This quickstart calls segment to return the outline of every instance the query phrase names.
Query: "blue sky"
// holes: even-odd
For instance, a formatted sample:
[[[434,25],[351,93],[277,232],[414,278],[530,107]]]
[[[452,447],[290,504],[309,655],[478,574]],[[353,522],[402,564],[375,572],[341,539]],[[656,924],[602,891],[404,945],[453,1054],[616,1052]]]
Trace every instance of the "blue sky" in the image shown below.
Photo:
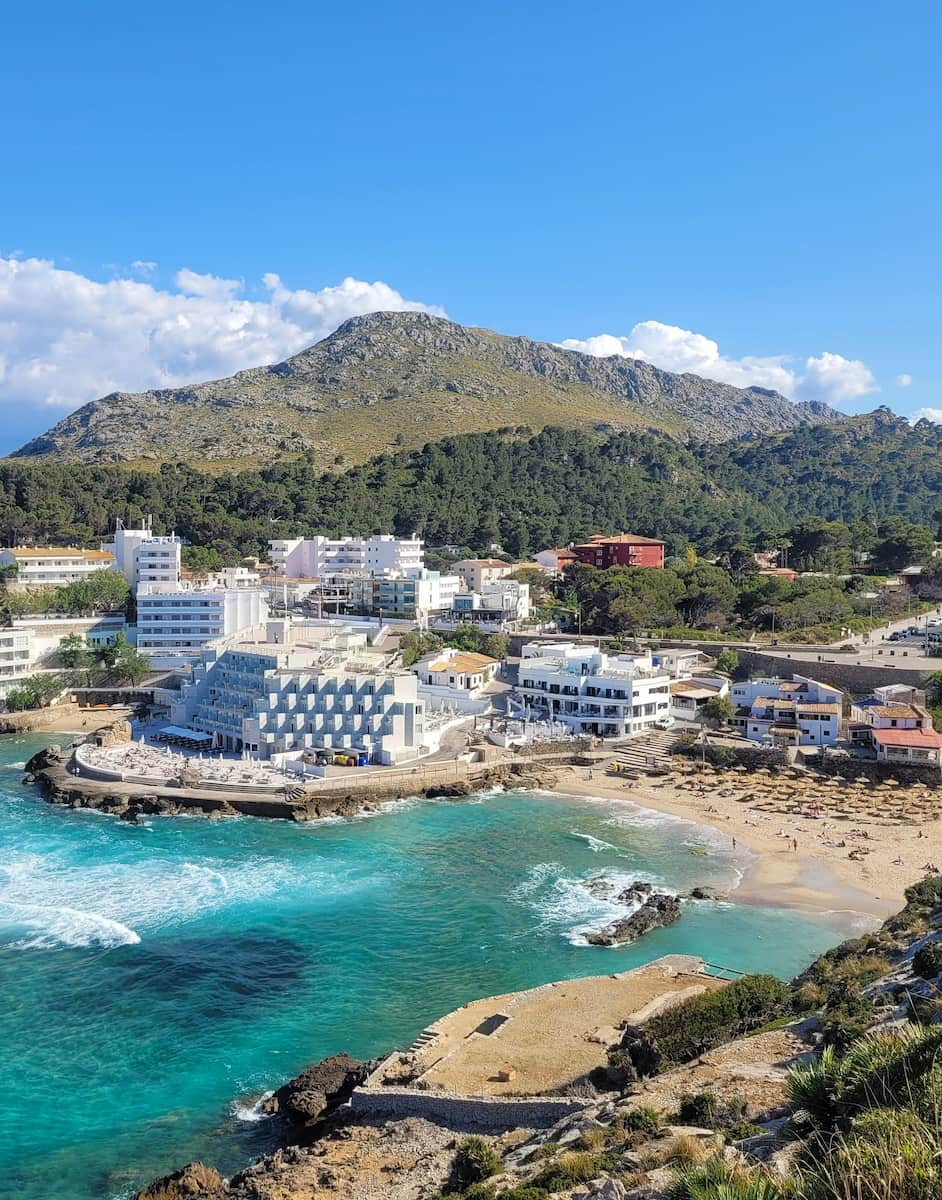
[[[939,355],[940,195],[938,47],[942,15],[937,5],[684,3],[646,6],[623,3],[315,4],[70,4],[39,1],[5,9],[0,133],[8,169],[0,198],[0,387],[5,423],[0,450],[9,449],[96,394],[212,376],[291,352],[358,310],[411,302],[440,309],[456,320],[605,352],[637,353],[663,365],[781,387],[797,398],[828,398],[850,412],[887,404],[901,413],[942,407]]]

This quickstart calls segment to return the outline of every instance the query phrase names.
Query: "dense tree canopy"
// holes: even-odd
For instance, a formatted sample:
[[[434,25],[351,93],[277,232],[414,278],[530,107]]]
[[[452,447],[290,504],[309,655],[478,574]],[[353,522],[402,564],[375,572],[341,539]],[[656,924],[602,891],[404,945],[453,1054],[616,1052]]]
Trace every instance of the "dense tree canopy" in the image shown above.
[[[212,476],[185,465],[165,464],[155,471],[19,460],[0,463],[0,543],[41,542],[93,545],[109,531],[116,516],[133,523],[152,513],[157,532],[177,532],[201,550],[188,553],[188,562],[199,569],[265,552],[271,536],[419,531],[429,546],[456,545],[484,552],[496,541],[518,558],[600,532],[624,530],[665,539],[669,553],[692,565],[691,548],[717,559],[738,586],[754,569],[752,550],[779,547],[797,568],[841,572],[870,552],[889,570],[924,557],[942,518],[942,427],[923,421],[913,427],[882,410],[830,426],[800,427],[787,434],[742,439],[718,445],[686,446],[664,435],[600,432],[598,436],[551,428],[534,435],[520,428],[465,435],[383,457],[346,471],[331,470],[312,456],[228,476]],[[689,596],[692,609],[707,601]]]

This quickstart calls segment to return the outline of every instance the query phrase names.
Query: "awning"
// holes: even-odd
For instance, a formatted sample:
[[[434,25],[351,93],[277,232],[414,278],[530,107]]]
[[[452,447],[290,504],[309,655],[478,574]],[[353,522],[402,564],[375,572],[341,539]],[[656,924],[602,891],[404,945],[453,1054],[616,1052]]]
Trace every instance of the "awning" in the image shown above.
[[[214,739],[212,734],[176,726],[166,726],[155,735],[157,740],[172,741],[195,745],[210,745]]]

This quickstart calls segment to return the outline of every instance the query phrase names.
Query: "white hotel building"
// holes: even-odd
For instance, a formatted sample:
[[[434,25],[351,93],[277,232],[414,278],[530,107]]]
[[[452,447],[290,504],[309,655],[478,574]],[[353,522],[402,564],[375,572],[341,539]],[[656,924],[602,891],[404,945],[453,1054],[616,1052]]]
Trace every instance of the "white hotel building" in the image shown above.
[[[181,539],[175,536],[157,536],[153,534],[150,522],[145,520],[139,528],[127,529],[119,519],[112,542],[102,543],[101,550],[113,556],[114,567],[123,574],[132,592],[136,592],[139,586],[148,584],[179,585],[181,577]]]
[[[270,557],[277,575],[289,579],[320,578],[344,574],[385,575],[401,575],[422,569],[424,565],[423,542],[417,537],[398,539],[391,535],[383,534],[365,538],[349,537],[333,539],[322,536],[270,540]]]
[[[321,752],[357,754],[374,763],[391,764],[413,760],[435,746],[426,746],[425,705],[418,697],[418,678],[410,671],[385,666],[385,656],[368,647],[368,634],[327,621],[295,624],[272,620],[266,627],[206,649],[189,682],[183,685],[181,700],[171,708],[174,723],[212,734],[216,745],[230,751],[246,750],[264,760],[274,756]]]
[[[16,565],[16,575],[7,584],[10,590],[20,591],[63,586],[82,580],[99,571],[113,569],[115,562],[113,555],[105,549],[98,551],[81,549],[73,547],[13,547],[0,550],[0,566]]]
[[[666,669],[655,666],[651,655],[608,655],[592,646],[572,643],[536,642],[523,645],[516,692],[538,716],[564,722],[577,733],[606,737],[622,737],[643,732],[670,715],[670,677]]]
[[[137,596],[137,648],[143,653],[158,659],[183,660],[196,658],[209,641],[235,634],[242,630],[264,623],[268,615],[268,601],[261,589],[225,588],[182,589],[178,586],[163,584],[141,584]]]

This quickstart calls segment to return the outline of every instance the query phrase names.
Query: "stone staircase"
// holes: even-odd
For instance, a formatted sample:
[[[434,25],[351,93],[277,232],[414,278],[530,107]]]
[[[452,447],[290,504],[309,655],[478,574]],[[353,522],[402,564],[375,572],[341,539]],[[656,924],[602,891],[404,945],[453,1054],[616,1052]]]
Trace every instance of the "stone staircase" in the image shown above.
[[[620,769],[639,771],[643,772],[668,768],[671,761],[671,748],[677,736],[669,731],[652,731],[652,732],[631,740],[617,747],[612,758],[619,764]]]

